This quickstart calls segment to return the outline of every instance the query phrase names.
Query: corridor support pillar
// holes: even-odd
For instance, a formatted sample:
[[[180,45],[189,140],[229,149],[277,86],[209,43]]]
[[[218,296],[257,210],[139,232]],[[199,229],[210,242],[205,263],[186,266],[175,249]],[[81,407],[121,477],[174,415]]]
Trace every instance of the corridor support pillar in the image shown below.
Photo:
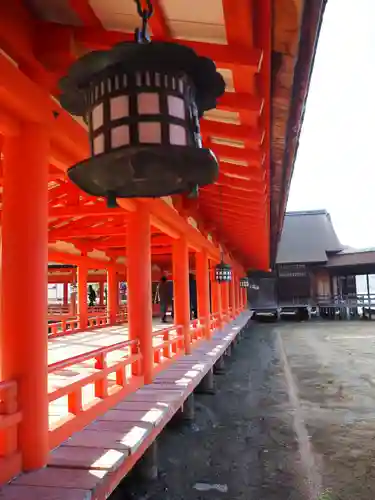
[[[69,290],[68,283],[69,282],[64,282],[63,285],[63,304],[64,306],[68,306],[69,302],[69,293],[68,288]]]
[[[118,279],[117,272],[115,267],[115,263],[112,264],[114,265],[107,269],[107,279],[108,301],[107,312],[109,320],[110,325],[115,325],[117,321],[117,317],[119,308],[119,292]]]
[[[104,284],[101,280],[99,283],[99,305],[102,306],[104,305]]]
[[[130,339],[138,339],[143,361],[143,375],[145,384],[151,384],[153,377],[153,368],[152,307],[151,257],[151,232],[150,215],[149,210],[145,204],[139,203],[137,211],[129,213],[128,218],[127,243],[127,273],[128,295],[128,311],[129,331]]]
[[[233,274],[232,279],[233,280],[229,283],[230,297],[231,316],[233,319],[236,315],[236,274]]]
[[[78,310],[80,329],[86,329],[88,325],[88,293],[87,284],[88,272],[88,268],[86,264],[80,264],[77,269],[78,298]]]
[[[2,323],[1,327],[2,375],[3,380],[15,380],[18,384],[18,399],[22,417],[19,427],[18,440],[22,458],[22,466],[25,471],[42,467],[47,463],[49,450],[48,433],[47,338],[48,228],[48,172],[49,138],[47,129],[37,123],[22,125],[19,135],[5,138],[3,152],[2,244]],[[23,294],[20,302],[20,287],[21,283],[27,283],[27,293]]]
[[[224,282],[220,284],[221,291],[222,305],[222,311],[223,317],[227,322],[230,318],[229,311],[229,284],[228,282]]]
[[[208,340],[210,337],[210,307],[209,284],[209,276],[208,255],[206,249],[196,253],[196,271],[197,293],[198,315],[199,321],[203,320],[204,335]]]
[[[182,326],[184,341],[185,353],[190,355],[191,349],[190,324],[190,305],[189,282],[189,256],[187,240],[183,235],[178,239],[174,240],[173,247],[173,270],[174,292],[174,304],[175,324]]]
[[[213,313],[217,314],[219,328],[221,328],[223,323],[222,312],[222,295],[220,285],[215,279],[215,269],[213,269],[211,273],[211,283],[212,305],[212,309]]]

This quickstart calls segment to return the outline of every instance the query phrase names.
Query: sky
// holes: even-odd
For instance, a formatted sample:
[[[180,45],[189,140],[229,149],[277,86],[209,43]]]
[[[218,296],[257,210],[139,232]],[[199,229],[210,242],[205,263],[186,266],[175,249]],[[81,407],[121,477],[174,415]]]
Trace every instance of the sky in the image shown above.
[[[317,51],[297,157],[289,195],[288,210],[302,210],[325,209],[330,213],[338,236],[343,244],[358,248],[365,247],[375,247],[375,0],[328,0]]]

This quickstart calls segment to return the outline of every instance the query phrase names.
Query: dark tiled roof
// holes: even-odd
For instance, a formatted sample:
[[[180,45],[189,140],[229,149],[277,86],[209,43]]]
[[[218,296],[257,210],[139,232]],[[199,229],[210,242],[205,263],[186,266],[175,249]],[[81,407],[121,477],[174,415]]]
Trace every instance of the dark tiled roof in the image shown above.
[[[357,249],[359,250],[352,249],[349,252],[347,248],[345,250],[335,255],[330,257],[327,263],[327,267],[341,267],[348,266],[371,265],[375,265],[375,249]]]
[[[276,261],[277,264],[308,263],[325,263],[328,259],[327,253],[333,253],[341,251],[344,247],[340,242],[333,227],[330,216],[326,210],[314,210],[316,211],[294,212],[286,213]]]

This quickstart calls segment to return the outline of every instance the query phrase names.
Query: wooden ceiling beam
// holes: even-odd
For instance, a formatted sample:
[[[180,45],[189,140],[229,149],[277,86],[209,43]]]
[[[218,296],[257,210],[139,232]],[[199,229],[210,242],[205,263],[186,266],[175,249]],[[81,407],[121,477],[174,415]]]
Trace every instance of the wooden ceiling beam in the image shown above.
[[[85,217],[89,216],[96,217],[125,217],[127,213],[124,209],[120,208],[107,208],[105,204],[85,205],[82,204],[74,207],[49,208],[49,218],[66,219],[80,216]]]
[[[224,158],[229,160],[242,161],[246,161],[258,164],[260,165],[262,162],[264,157],[263,152],[258,150],[238,147],[233,147],[219,144],[208,141],[206,146],[212,149],[216,156],[220,158]]]
[[[236,66],[241,66],[251,68],[255,73],[260,71],[263,55],[262,51],[258,49],[248,50],[240,45],[233,45],[233,46],[201,42],[196,42],[178,39],[173,41],[182,45],[188,46],[197,52],[201,56],[208,57],[214,60],[218,68],[227,69],[231,69]],[[105,50],[120,42],[133,40],[135,36],[131,33],[126,33],[118,31],[111,31],[98,28],[84,27],[71,27],[76,41],[93,50]],[[163,37],[154,36],[153,39],[158,40],[163,39]]]
[[[68,5],[76,14],[85,26],[97,27],[98,28],[103,28],[103,27],[99,19],[96,15],[93,9],[90,4],[90,0],[68,0]]]
[[[223,96],[219,98],[217,104],[217,108],[228,111],[235,111],[240,112],[242,111],[253,112],[259,115],[261,112],[263,105],[263,98],[255,96],[250,93],[225,92]]]
[[[259,129],[252,127],[227,123],[205,119],[203,118],[200,122],[201,133],[204,139],[215,137],[230,140],[243,142],[247,141],[261,145],[263,137],[263,132]]]

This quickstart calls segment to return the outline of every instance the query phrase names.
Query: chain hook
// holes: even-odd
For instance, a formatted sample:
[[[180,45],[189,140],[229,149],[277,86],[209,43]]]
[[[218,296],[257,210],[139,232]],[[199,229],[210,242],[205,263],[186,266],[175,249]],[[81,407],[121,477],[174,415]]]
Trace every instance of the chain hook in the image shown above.
[[[150,37],[148,33],[148,22],[153,13],[153,6],[151,0],[146,0],[147,8],[142,8],[141,0],[134,0],[137,8],[137,12],[139,16],[142,20],[142,24],[141,28],[137,28],[135,31],[135,41],[138,43],[148,43],[151,41]]]

